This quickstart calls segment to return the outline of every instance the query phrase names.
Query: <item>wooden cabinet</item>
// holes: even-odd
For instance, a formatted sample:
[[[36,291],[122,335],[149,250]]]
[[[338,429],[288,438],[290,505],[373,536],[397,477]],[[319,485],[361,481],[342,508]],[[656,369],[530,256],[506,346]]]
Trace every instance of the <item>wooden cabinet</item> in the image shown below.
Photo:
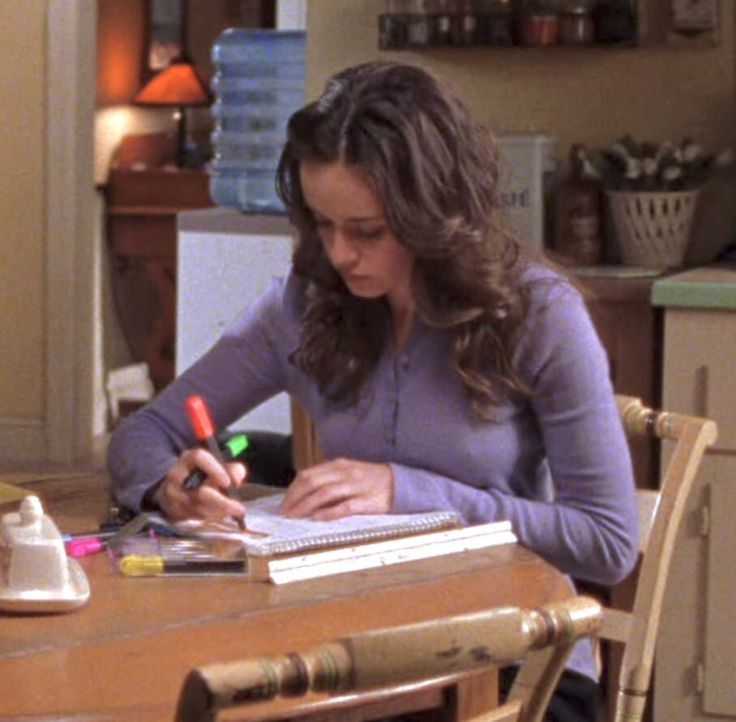
[[[734,377],[736,354],[736,264],[698,268],[656,283],[653,300],[664,307],[663,406],[672,410],[706,416],[718,422],[718,440],[704,460],[678,537],[664,609],[655,672],[656,680],[654,706],[655,722],[685,719],[691,722],[736,720],[736,666],[734,651],[736,620],[732,609],[736,593],[733,571],[736,548],[733,520],[736,515],[736,384]]]
[[[639,397],[648,405],[658,407],[660,399],[661,311],[653,306],[650,301],[653,280],[649,278],[620,278],[599,276],[580,279],[583,290],[587,292],[587,301],[592,319],[609,357],[612,381],[616,392]],[[637,485],[646,488],[656,486],[658,467],[657,450],[654,442],[643,439],[634,439],[631,447]]]
[[[166,166],[139,170],[120,168],[111,170],[106,190],[106,210],[107,234],[113,265],[113,291],[119,296],[125,296],[125,277],[141,269],[153,289],[153,302],[148,306],[142,293],[139,298],[118,298],[119,319],[133,354],[139,353],[148,366],[154,385],[159,389],[174,378],[174,361],[176,306],[176,248],[177,244],[176,215],[182,210],[213,206],[208,190],[209,178],[205,171]],[[140,351],[134,340],[137,326],[141,328]]]

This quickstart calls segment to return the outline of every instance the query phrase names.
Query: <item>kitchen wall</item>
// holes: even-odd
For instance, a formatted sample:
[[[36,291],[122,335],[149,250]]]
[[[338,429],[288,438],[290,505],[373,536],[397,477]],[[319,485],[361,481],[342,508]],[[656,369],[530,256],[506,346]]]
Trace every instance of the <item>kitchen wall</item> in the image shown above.
[[[307,22],[308,98],[318,94],[327,75],[347,65],[379,57],[424,65],[449,78],[482,122],[496,132],[540,132],[557,137],[560,155],[565,156],[571,142],[604,145],[626,132],[642,139],[678,141],[689,135],[715,151],[736,141],[734,2],[721,1],[720,43],[713,47],[668,46],[664,44],[664,0],[640,0],[646,36],[643,48],[486,48],[391,52],[377,51],[377,17],[386,4],[377,0],[309,0]],[[709,188],[702,201],[692,261],[709,260],[732,238],[736,224],[735,184],[732,178]]]

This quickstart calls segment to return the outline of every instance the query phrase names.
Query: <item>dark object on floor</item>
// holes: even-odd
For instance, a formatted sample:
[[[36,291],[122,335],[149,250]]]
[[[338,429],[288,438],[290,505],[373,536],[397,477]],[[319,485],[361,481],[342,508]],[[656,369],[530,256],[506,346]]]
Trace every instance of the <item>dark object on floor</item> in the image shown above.
[[[601,697],[601,686],[587,677],[570,670],[564,670],[550,701],[549,706],[544,718],[545,722],[596,722],[600,719]],[[518,670],[518,667],[508,667],[501,670],[499,677],[500,694],[502,701],[507,696]]]

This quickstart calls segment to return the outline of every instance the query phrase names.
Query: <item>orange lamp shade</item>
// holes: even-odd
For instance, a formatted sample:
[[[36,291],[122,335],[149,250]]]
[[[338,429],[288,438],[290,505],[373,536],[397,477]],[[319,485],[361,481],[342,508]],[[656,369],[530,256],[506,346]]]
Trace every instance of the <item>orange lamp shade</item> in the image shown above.
[[[183,60],[175,60],[166,68],[157,74],[138,92],[133,101],[135,105],[158,106],[190,106],[205,105],[209,103],[210,96],[192,64]]]

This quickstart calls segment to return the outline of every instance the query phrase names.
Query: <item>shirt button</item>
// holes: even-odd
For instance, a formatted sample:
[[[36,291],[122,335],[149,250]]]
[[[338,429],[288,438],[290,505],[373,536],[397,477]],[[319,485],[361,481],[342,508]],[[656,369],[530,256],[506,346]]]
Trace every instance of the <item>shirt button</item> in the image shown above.
[[[403,355],[400,357],[400,361],[402,368],[407,369],[408,369],[410,364],[409,358],[407,355]]]

